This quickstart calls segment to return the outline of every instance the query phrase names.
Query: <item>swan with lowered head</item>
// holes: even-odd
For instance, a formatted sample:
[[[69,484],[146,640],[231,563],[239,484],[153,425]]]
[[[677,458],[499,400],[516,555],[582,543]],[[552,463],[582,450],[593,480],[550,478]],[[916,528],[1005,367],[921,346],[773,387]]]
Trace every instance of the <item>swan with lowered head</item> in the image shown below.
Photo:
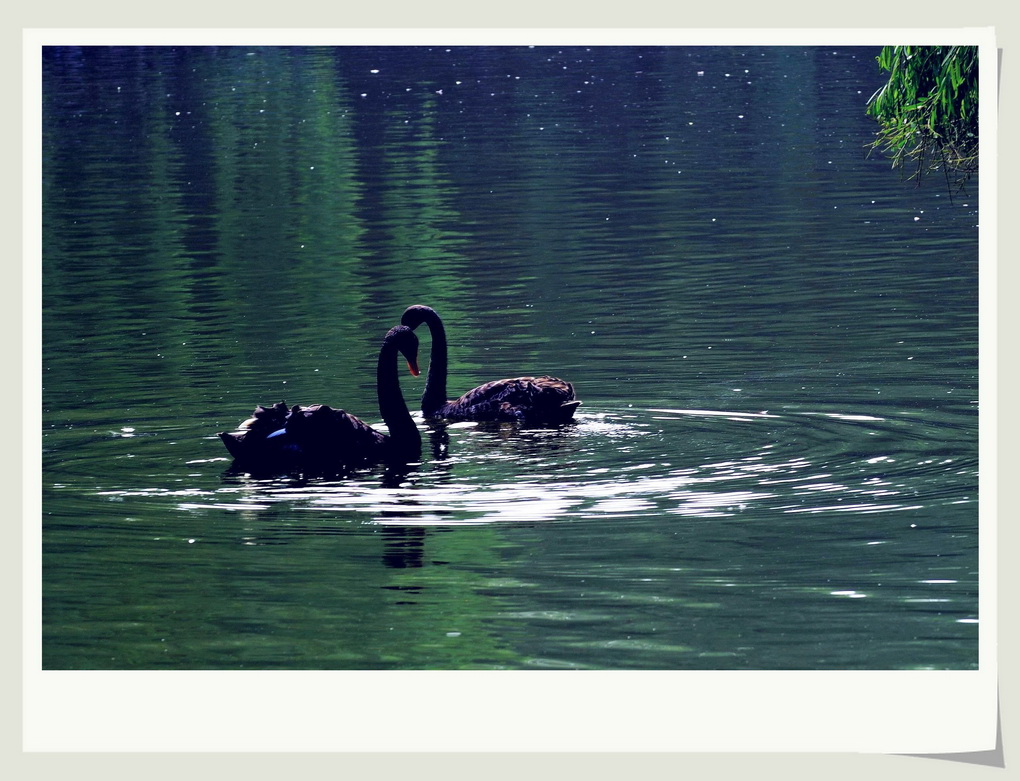
[[[422,305],[411,305],[402,315],[401,324],[412,329],[423,323],[428,325],[432,338],[430,361],[421,406],[424,416],[451,419],[485,421],[508,421],[541,426],[556,425],[570,422],[581,401],[577,399],[573,386],[569,382],[547,375],[509,378],[486,383],[468,391],[455,400],[448,400],[446,388],[448,365],[448,349],[445,328],[441,319],[433,308]]]

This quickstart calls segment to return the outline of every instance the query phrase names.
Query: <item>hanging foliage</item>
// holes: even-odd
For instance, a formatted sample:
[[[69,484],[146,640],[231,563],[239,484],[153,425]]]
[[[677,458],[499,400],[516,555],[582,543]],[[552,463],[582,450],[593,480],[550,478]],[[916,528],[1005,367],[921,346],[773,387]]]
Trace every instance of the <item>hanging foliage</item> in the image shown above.
[[[888,82],[869,99],[866,112],[878,121],[881,127],[871,147],[881,149],[891,157],[893,167],[913,167],[912,177],[919,181],[925,172],[941,170],[961,188],[978,167],[978,48],[974,46],[891,46],[883,48],[877,59],[880,69],[890,72]]]

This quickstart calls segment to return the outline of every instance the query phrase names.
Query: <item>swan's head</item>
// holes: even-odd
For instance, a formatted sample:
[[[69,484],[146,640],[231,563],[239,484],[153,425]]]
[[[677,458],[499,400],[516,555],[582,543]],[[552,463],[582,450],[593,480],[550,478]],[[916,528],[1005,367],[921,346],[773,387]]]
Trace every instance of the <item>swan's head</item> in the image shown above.
[[[405,325],[400,325],[391,329],[387,334],[384,341],[396,347],[403,355],[407,363],[410,372],[413,376],[417,376],[421,373],[418,364],[418,355],[419,341],[412,328]]]
[[[406,309],[401,318],[401,324],[413,329],[425,322],[429,321],[438,320],[438,315],[432,308],[422,305],[412,305]]]

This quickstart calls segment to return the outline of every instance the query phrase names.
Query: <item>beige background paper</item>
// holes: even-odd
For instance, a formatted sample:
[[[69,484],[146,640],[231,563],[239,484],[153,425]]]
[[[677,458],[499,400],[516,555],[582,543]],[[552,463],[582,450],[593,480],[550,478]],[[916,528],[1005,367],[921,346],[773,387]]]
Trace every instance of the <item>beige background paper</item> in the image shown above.
[[[682,774],[744,777],[763,774],[791,778],[964,778],[1010,761],[1010,719],[1015,717],[1015,622],[1009,621],[1016,578],[1010,563],[1017,536],[1009,514],[1009,458],[1003,457],[998,492],[998,586],[999,682],[1005,746],[975,756],[937,759],[845,753],[864,750],[938,752],[938,747],[911,739],[896,746],[889,730],[909,731],[918,725],[901,723],[896,703],[856,702],[858,688],[852,680],[828,682],[830,696],[811,700],[820,674],[768,675],[763,684],[770,699],[742,699],[743,675],[701,674],[656,701],[663,683],[633,682],[633,674],[598,674],[597,684],[563,680],[567,720],[540,721],[550,710],[541,703],[551,677],[522,697],[533,683],[488,689],[486,698],[472,699],[468,683],[462,700],[451,700],[449,676],[474,677],[472,673],[409,674],[425,696],[377,705],[372,695],[381,677],[365,681],[366,674],[301,674],[315,693],[329,687],[329,699],[302,700],[305,710],[280,712],[296,684],[290,674],[176,674],[167,687],[167,675],[54,673],[40,689],[30,684],[31,741],[38,747],[58,734],[61,749],[246,751],[273,748],[386,752],[375,755],[145,754],[125,755],[24,753],[22,749],[21,666],[22,527],[29,530],[38,518],[12,511],[6,546],[6,614],[13,625],[5,650],[6,700],[3,763],[18,778],[88,776],[152,778],[241,774],[251,778],[348,774],[379,779],[400,776],[518,778],[522,775],[648,778]],[[101,8],[59,2],[42,9],[8,9],[4,52],[8,103],[21,108],[21,28],[203,27],[340,28],[352,26],[426,28],[541,27],[547,37],[557,27],[646,28],[674,28],[680,39],[694,25],[720,30],[735,18],[760,35],[762,28],[848,28],[913,29],[921,18],[930,25],[995,28],[996,42],[1003,52],[999,166],[999,258],[1016,258],[1015,237],[1008,235],[1015,154],[1007,145],[1015,117],[1015,32],[1006,24],[998,3],[955,4],[936,2],[900,8],[868,1],[835,14],[805,2],[768,7],[743,1],[725,7],[660,9],[660,2],[604,12],[580,3],[517,3],[483,12],[476,4],[415,5],[405,2],[354,10],[330,4],[214,7],[192,1],[144,11],[128,3],[107,3]],[[2,475],[13,497],[22,495],[22,483],[21,410],[37,411],[39,400],[21,393],[20,205],[21,117],[17,107],[4,126],[9,175],[3,214],[15,255],[12,278],[4,287],[5,358],[16,378],[5,384],[4,401],[12,413]],[[1000,409],[1009,402],[1012,374],[1010,336],[1016,325],[1009,294],[1016,289],[1014,264],[1005,259],[998,264],[999,324],[982,320],[982,329],[998,329]],[[901,695],[938,730],[940,712],[952,716],[948,697],[917,677]],[[873,737],[855,747],[844,732],[835,732],[827,713],[845,714],[853,708],[864,733],[879,726],[890,739],[886,747]],[[709,750],[713,753],[535,754],[406,754],[401,751],[589,751],[610,749],[660,752]],[[801,732],[776,728],[786,700],[806,696],[810,712],[789,714]],[[988,706],[963,674],[949,684],[971,706]],[[1007,451],[1013,426],[1006,408],[995,419],[1000,448]],[[691,731],[712,717],[726,729],[693,742]],[[982,222],[990,225],[993,199],[982,193]],[[832,751],[840,754],[776,754],[772,751]],[[632,690],[646,686],[653,695],[635,700]],[[972,719],[994,723],[995,715],[983,710]],[[734,747],[759,753],[725,753]],[[211,688],[221,699],[204,700]]]

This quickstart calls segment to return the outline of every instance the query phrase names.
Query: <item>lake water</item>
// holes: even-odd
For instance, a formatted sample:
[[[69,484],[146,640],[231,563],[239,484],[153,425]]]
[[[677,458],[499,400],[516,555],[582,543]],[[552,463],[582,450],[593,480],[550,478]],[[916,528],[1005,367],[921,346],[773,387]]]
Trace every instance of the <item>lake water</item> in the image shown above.
[[[863,106],[883,80],[872,48],[393,47],[311,48],[55,48],[43,53],[42,653],[44,669],[976,669],[978,646],[978,183],[956,193],[936,178],[917,188],[866,147],[876,131]],[[374,360],[383,335],[414,302],[440,311],[451,339],[450,394],[508,375],[551,373],[573,382],[583,403],[572,426],[549,430],[420,421],[424,458],[401,473],[372,467],[345,478],[254,477],[234,469],[215,432],[232,429],[260,403],[330,403],[378,424]],[[413,409],[425,379],[402,376],[402,391]],[[420,328],[423,367],[430,339]]]

